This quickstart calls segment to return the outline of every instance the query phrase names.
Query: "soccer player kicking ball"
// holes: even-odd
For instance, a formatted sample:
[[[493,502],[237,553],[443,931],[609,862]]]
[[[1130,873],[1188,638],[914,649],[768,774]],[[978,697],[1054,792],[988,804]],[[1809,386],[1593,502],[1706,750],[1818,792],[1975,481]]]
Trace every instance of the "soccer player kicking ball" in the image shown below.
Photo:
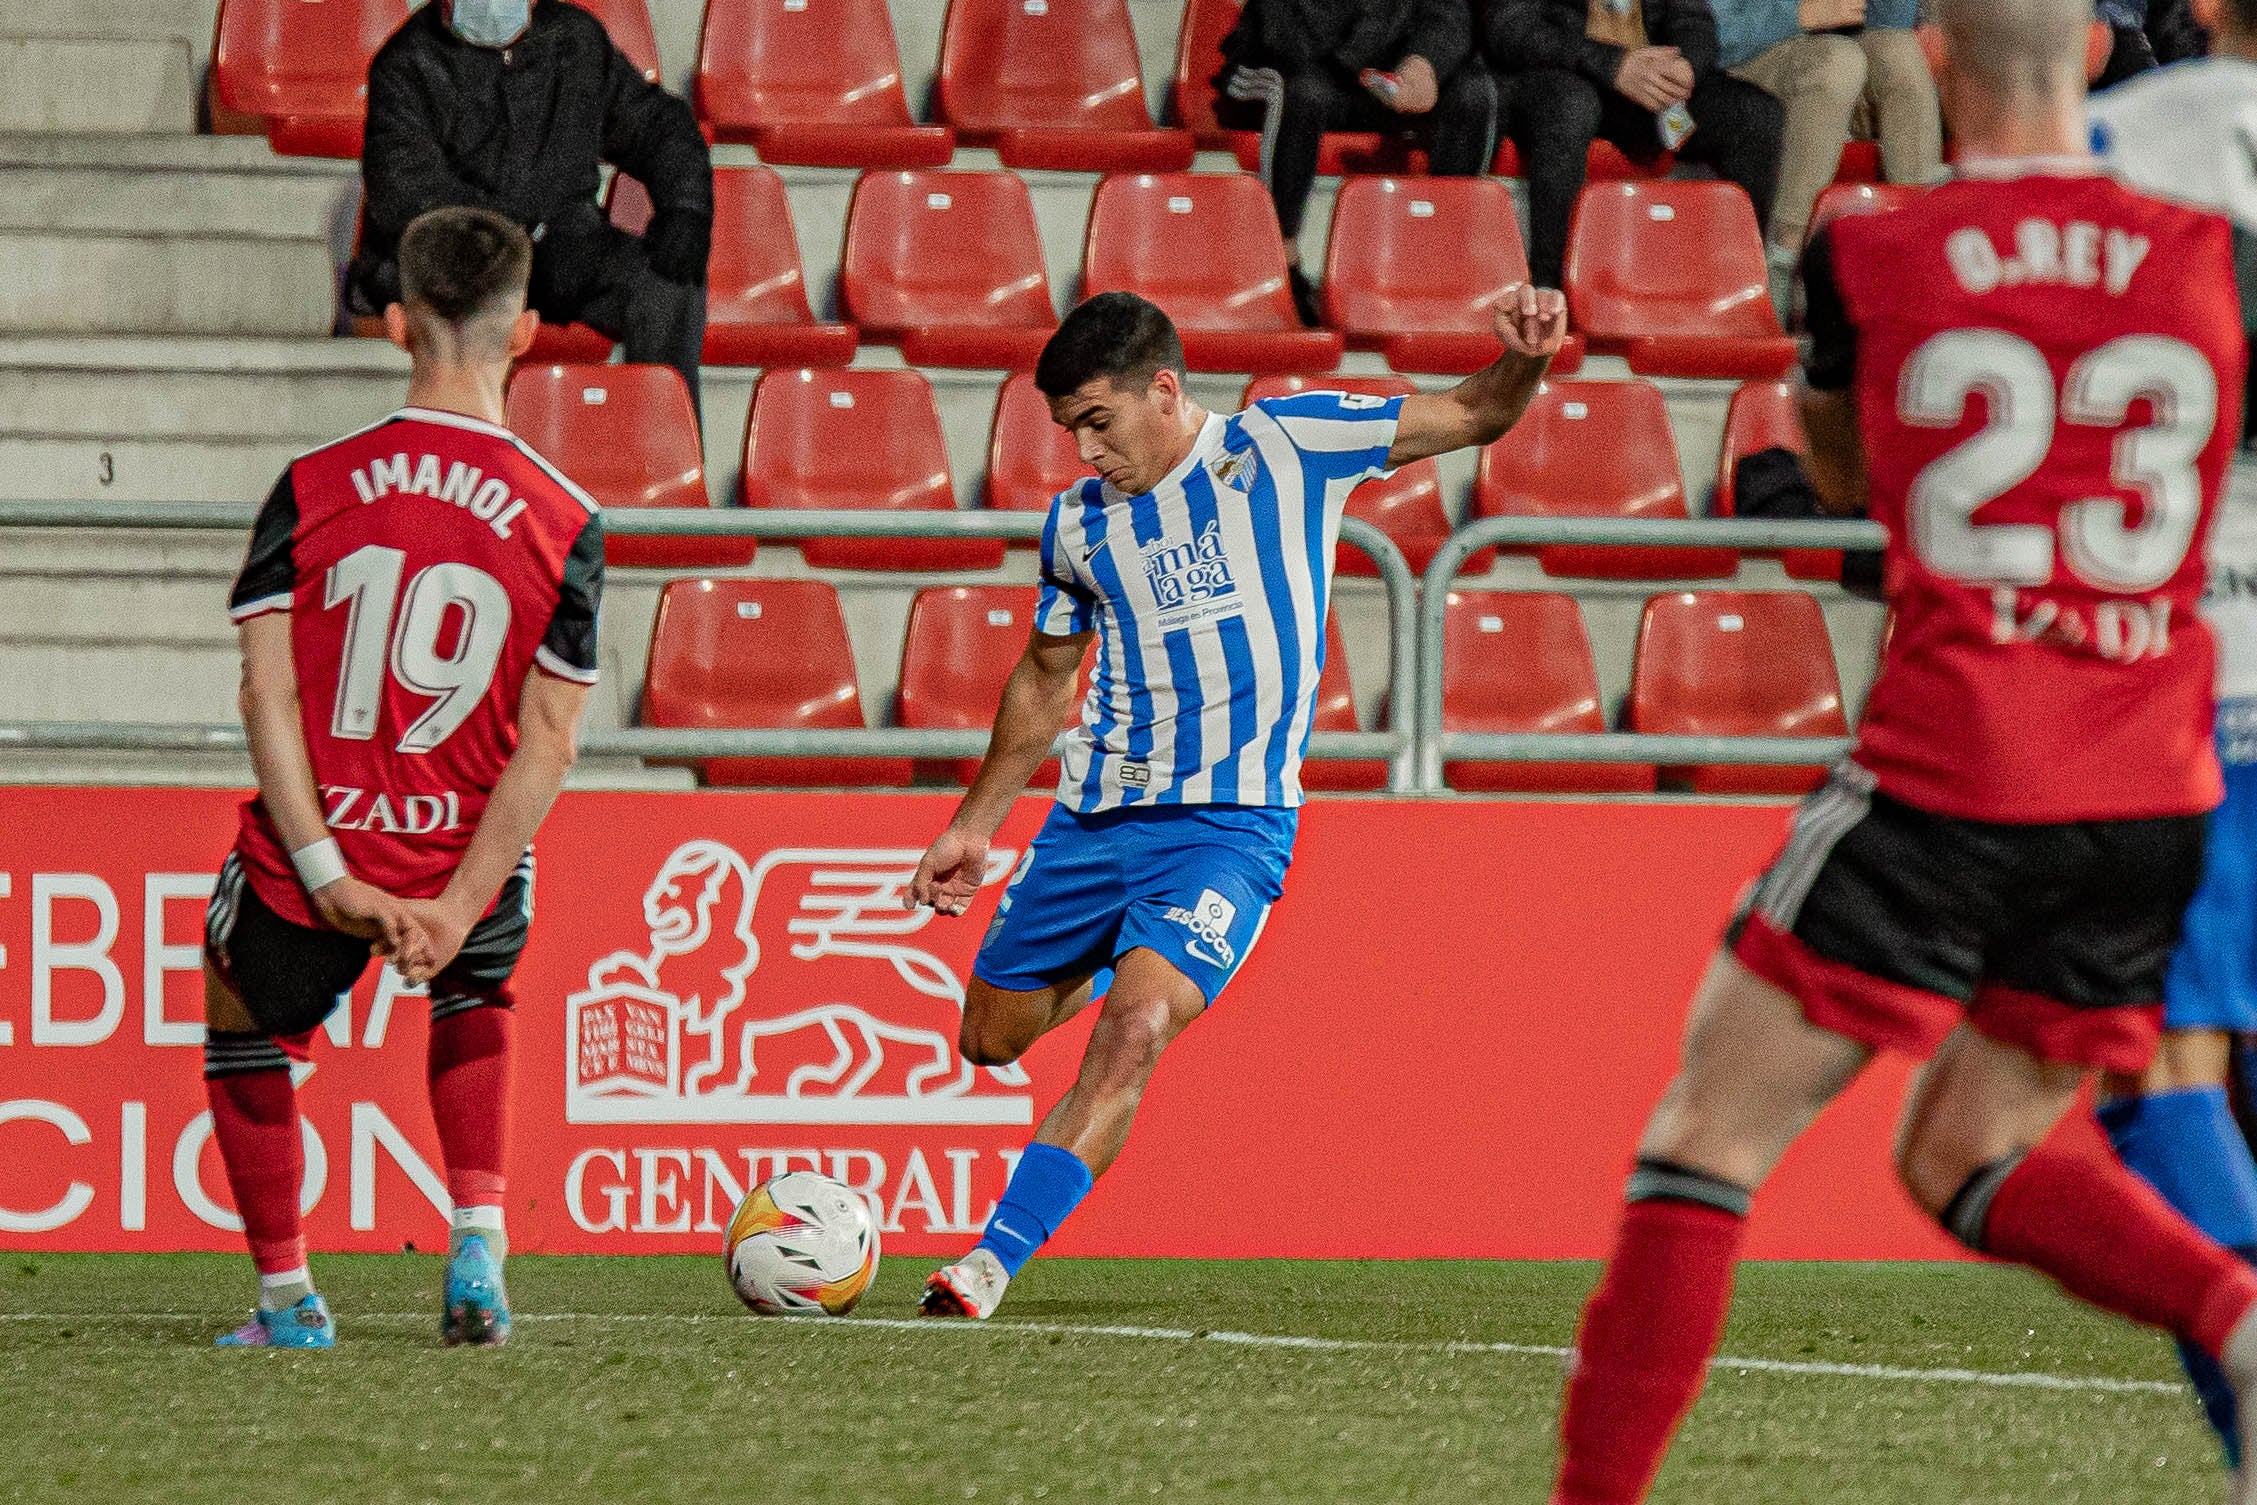
[[[1791,1142],[1882,1048],[1929,1058],[1909,1094],[1895,1158],[1911,1196],[1968,1247],[2040,1270],[2083,1299],[2166,1330],[2218,1360],[2239,1395],[2257,1386],[2257,1271],[2200,1234],[2129,1171],[2072,1104],[2094,1068],[2137,1074],[2154,1052],[2165,968],[2201,868],[2205,817],[2222,789],[2211,742],[2213,642],[2196,611],[2208,525],[2239,435],[2244,352],[2229,225],[2210,214],[2145,198],[2100,173],[2086,148],[2083,46],[2088,0],[1943,0],[1944,91],[1961,177],[1897,212],[1836,222],[1805,253],[1811,348],[1802,403],[1814,480],[1834,511],[1865,504],[1887,528],[1895,624],[1851,757],[1801,809],[1782,854],[1749,893],[1693,1005],[1680,1069],[1645,1130],[1609,1266],[1585,1310],[1564,1408],[1555,1505],[1613,1505],[1642,1499],[1717,1347],[1750,1198]]]
[[[1518,286],[1496,306],[1501,359],[1447,393],[1384,399],[1319,391],[1264,401],[1231,418],[1205,412],[1186,396],[1183,348],[1161,309],[1127,293],[1100,294],[1071,313],[1041,355],[1035,381],[1097,475],[1055,498],[1040,547],[1042,585],[1031,641],[1004,690],[986,760],[951,824],[926,854],[913,883],[912,902],[961,915],[983,879],[991,837],[1044,759],[1073,702],[1079,668],[1093,636],[1098,646],[1095,676],[1064,760],[1056,807],[1013,877],[977,959],[965,1003],[960,1049],[975,1064],[1005,1065],[1089,1003],[1102,970],[1113,976],[1075,1082],[1039,1127],[975,1250],[931,1277],[920,1307],[926,1314],[982,1318],[1118,1155],[1161,1052],[1219,996],[1255,944],[1289,863],[1302,793],[1299,777],[1322,663],[1335,545],[1347,496],[1360,481],[1418,459],[1498,440],[1520,417],[1567,332],[1561,294]]]
[[[2165,982],[2163,1045],[2144,1077],[2113,1079],[2100,1115],[2122,1157],[2206,1234],[2249,1259],[2257,1259],[2257,1167],[2229,1104],[2226,1084],[2234,1037],[2257,1033],[2257,455],[2246,411],[2243,441],[2211,539],[2205,613],[2219,642],[2219,751],[2227,794],[2210,822],[2205,872]],[[2217,209],[2235,220],[2244,323],[2257,329],[2257,0],[2197,2],[2215,36],[2216,57],[2139,75],[2096,99],[2091,108],[2095,146],[2112,169],[2146,191]],[[2196,1349],[2182,1349],[2188,1370],[2233,1467],[2241,1464],[2233,1392],[2212,1358]]]
[[[407,407],[381,423],[295,460],[266,500],[230,601],[244,660],[241,706],[260,792],[247,804],[206,917],[206,1081],[217,1141],[260,1279],[259,1308],[222,1346],[331,1347],[331,1314],[311,1283],[299,1218],[302,1153],[291,1061],[377,953],[430,990],[429,1091],[453,1207],[441,1331],[447,1343],[501,1344],[509,1332],[503,1215],[513,971],[532,919],[533,839],[574,757],[577,726],[595,671],[603,540],[594,502],[500,425],[507,375],[539,327],[524,305],[532,245],[516,225],[485,210],[447,207],[416,219],[400,242],[403,303],[386,310],[388,333],[414,357]]]

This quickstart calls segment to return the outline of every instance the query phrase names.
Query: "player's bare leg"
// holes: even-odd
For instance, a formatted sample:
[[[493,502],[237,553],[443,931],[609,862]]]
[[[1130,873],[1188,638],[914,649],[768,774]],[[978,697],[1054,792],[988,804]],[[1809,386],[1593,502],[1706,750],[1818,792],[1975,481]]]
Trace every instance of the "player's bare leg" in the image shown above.
[[[1046,1116],[978,1245],[966,1258],[933,1274],[919,1307],[925,1314],[984,1318],[994,1311],[1015,1271],[1051,1234],[1121,1152],[1145,1089],[1165,1049],[1208,1005],[1199,987],[1155,951],[1139,947],[1121,957],[1084,1054],[1075,1083]],[[1048,1006],[1062,1023],[1088,1001],[1087,982],[1049,994]],[[1042,994],[1016,994],[1022,1011],[1011,1018],[1031,1024],[1040,1011]],[[967,1035],[973,1018],[967,999]]]
[[[257,1025],[233,990],[208,964],[205,970],[205,1083],[214,1129],[231,1190],[259,1276],[259,1303],[249,1322],[218,1340],[222,1346],[329,1347],[335,1332],[326,1305],[313,1288],[298,1216],[303,1150],[289,1059],[277,1042]]]
[[[1062,981],[1050,987],[1026,991],[1006,991],[974,977],[967,987],[958,1047],[973,1065],[993,1067],[1012,1064],[1046,1034],[1069,1021],[1092,1001],[1094,974]]]

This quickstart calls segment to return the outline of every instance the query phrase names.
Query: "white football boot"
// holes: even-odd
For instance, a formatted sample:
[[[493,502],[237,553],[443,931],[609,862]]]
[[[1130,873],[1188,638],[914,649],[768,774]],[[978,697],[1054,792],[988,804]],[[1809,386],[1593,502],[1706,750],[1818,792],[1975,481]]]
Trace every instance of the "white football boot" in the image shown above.
[[[992,1314],[1001,1301],[1011,1279],[998,1258],[986,1248],[976,1248],[961,1261],[941,1268],[929,1278],[918,1307],[921,1315],[985,1319]]]

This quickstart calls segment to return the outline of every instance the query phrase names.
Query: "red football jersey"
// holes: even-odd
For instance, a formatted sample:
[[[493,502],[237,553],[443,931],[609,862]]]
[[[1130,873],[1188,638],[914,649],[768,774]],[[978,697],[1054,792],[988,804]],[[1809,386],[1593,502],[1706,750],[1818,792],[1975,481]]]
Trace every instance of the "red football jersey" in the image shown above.
[[[537,669],[583,684],[596,681],[596,621],[602,583],[603,539],[595,502],[507,430],[460,415],[409,409],[295,461],[270,493],[230,600],[233,620],[289,610],[305,740],[327,819],[353,875],[402,897],[435,897],[450,878],[518,741],[517,713],[526,676]],[[239,846],[253,890],[281,917],[303,925],[317,924],[284,846],[258,798],[243,805]]]
[[[1861,719],[1854,756],[1886,794],[1940,815],[2023,824],[2182,815],[2210,809],[2223,793],[2213,748],[2214,643],[2199,614],[2205,540],[2240,430],[2245,350],[2227,221],[2143,196],[2073,159],[1991,164],[1891,213],[1838,221],[1814,242],[1805,265],[1813,343],[1805,375],[1816,389],[1854,390],[1870,475],[1871,515],[1890,529],[1885,568],[1894,626]]]

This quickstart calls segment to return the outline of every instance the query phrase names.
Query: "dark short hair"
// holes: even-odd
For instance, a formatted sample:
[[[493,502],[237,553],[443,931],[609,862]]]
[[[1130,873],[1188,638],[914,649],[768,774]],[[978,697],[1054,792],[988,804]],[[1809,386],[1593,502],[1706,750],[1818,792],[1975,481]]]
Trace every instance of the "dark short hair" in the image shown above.
[[[463,324],[508,299],[521,298],[527,288],[533,252],[530,239],[516,223],[493,211],[469,206],[448,206],[429,211],[413,220],[399,238],[398,261],[403,304],[419,305],[449,324]]]
[[[1042,351],[1034,373],[1037,388],[1052,400],[1069,395],[1095,378],[1145,387],[1163,369],[1186,375],[1184,348],[1170,319],[1157,305],[1129,292],[1105,292],[1083,302],[1068,315]]]

